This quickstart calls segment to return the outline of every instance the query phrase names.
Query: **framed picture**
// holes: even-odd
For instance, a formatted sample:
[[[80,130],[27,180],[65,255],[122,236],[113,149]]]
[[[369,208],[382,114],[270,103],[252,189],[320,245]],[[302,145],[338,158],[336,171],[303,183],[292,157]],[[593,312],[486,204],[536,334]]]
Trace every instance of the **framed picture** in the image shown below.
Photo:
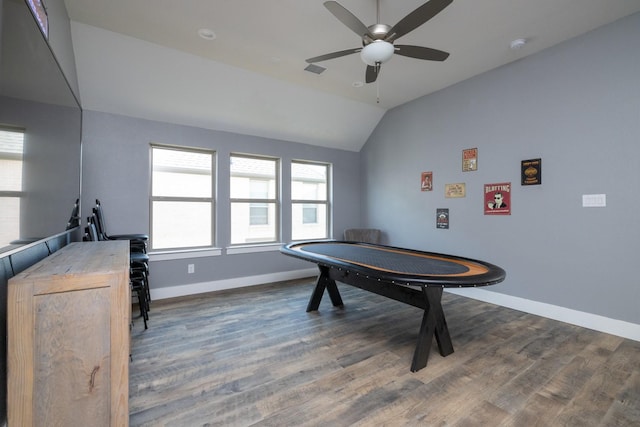
[[[421,177],[421,191],[432,191],[433,187],[433,172],[422,172]]]
[[[541,158],[536,159],[532,159],[526,160],[521,161],[521,185],[541,185]]]
[[[448,229],[449,227],[449,209],[447,208],[438,208],[436,212],[436,228],[439,229]]]
[[[466,183],[453,183],[451,184],[445,184],[445,198],[461,198],[466,196]]]
[[[511,183],[497,183],[493,184],[484,184],[484,211],[485,215],[511,215]]]
[[[462,152],[462,172],[472,171],[477,171],[478,152],[478,148],[471,148],[469,149],[464,149]]]

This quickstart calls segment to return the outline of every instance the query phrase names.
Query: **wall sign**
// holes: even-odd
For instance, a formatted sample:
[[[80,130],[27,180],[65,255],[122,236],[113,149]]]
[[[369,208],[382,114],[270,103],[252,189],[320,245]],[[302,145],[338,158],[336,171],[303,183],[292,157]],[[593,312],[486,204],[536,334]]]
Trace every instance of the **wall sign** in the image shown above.
[[[432,191],[433,187],[433,172],[422,172],[421,177],[421,191]]]
[[[536,159],[523,160],[521,163],[521,185],[541,185],[541,158]]]
[[[462,152],[462,172],[472,171],[477,171],[478,149],[476,148],[472,148],[470,149],[464,149]]]
[[[445,198],[461,198],[466,196],[466,183],[452,183],[450,184],[445,184]]]
[[[511,183],[497,183],[493,184],[484,184],[484,211],[485,215],[511,215]]]
[[[441,229],[448,229],[449,227],[449,209],[447,208],[438,208],[436,212],[436,228]]]

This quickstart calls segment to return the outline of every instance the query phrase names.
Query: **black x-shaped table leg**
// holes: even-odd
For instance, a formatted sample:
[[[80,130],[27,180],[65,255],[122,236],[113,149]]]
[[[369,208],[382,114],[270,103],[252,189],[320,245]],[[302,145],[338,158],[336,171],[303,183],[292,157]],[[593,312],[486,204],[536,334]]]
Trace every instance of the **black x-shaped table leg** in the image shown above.
[[[444,357],[454,352],[453,347],[441,303],[443,291],[441,287],[427,287],[423,286],[420,290],[393,284],[382,283],[368,277],[336,270],[320,265],[320,273],[307,307],[307,312],[318,310],[325,289],[327,289],[333,306],[343,306],[343,302],[335,281],[338,280],[344,283],[424,309],[423,317],[410,371],[415,372],[425,367],[427,363],[432,341],[435,335],[440,354]]]

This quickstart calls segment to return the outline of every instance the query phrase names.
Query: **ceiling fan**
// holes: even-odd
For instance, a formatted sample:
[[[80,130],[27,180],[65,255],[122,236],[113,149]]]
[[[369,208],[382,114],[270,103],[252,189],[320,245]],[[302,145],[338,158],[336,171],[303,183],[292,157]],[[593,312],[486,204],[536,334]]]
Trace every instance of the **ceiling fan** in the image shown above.
[[[449,56],[448,52],[425,47],[409,45],[394,45],[394,41],[417,28],[435,16],[450,4],[454,0],[430,0],[407,15],[392,27],[384,24],[379,24],[379,0],[377,0],[377,23],[367,27],[355,16],[345,8],[335,1],[327,1],[323,4],[334,16],[350,29],[360,36],[362,40],[362,47],[339,51],[307,59],[306,62],[310,64],[340,57],[360,52],[362,60],[366,63],[365,83],[375,82],[380,72],[381,64],[389,60],[395,54],[418,59],[436,61],[443,61]]]

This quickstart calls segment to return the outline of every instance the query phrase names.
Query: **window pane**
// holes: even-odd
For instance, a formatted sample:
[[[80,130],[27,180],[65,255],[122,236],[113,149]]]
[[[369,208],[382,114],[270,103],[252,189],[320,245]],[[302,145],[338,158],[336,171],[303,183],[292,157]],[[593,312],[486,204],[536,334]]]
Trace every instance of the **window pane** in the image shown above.
[[[14,160],[2,159],[0,156],[0,191],[22,191],[22,170],[23,164],[22,160]]]
[[[0,191],[22,191],[22,177],[24,141],[24,132],[0,130]]]
[[[212,197],[212,154],[188,151],[182,151],[170,149],[165,149],[153,147],[153,156],[152,197]]]
[[[318,165],[292,162],[292,199],[297,200],[318,200],[327,201],[327,175],[328,167],[325,165]]]
[[[267,203],[261,204],[238,202],[231,202],[231,209],[232,226],[231,233],[231,243],[236,244],[276,242],[276,232],[275,215],[276,203]],[[254,225],[252,223],[253,207],[260,206],[264,215],[265,210],[267,219],[266,223]]]
[[[320,239],[327,238],[327,205],[323,203],[319,204],[296,203],[292,203],[292,240]],[[315,222],[305,222],[311,219],[311,215],[315,215]]]
[[[252,203],[250,206],[250,225],[267,225],[269,220],[268,209],[268,204],[264,203]]]
[[[316,224],[318,221],[318,211],[316,206],[314,205],[303,205],[302,210],[302,220],[303,224]]]
[[[0,248],[7,246],[13,241],[19,238],[20,210],[20,197],[0,197],[0,203],[2,207],[0,218]]]
[[[212,246],[212,204],[208,202],[179,202],[153,201],[152,206],[153,211],[152,244],[153,249],[181,248],[192,247]]]
[[[244,199],[251,198],[263,198],[276,199],[276,184],[277,160],[273,159],[263,159],[238,156],[231,156],[230,170],[231,174],[230,193],[231,198],[240,198]],[[260,188],[260,195],[254,194],[252,190],[256,190],[257,186],[265,186]]]

